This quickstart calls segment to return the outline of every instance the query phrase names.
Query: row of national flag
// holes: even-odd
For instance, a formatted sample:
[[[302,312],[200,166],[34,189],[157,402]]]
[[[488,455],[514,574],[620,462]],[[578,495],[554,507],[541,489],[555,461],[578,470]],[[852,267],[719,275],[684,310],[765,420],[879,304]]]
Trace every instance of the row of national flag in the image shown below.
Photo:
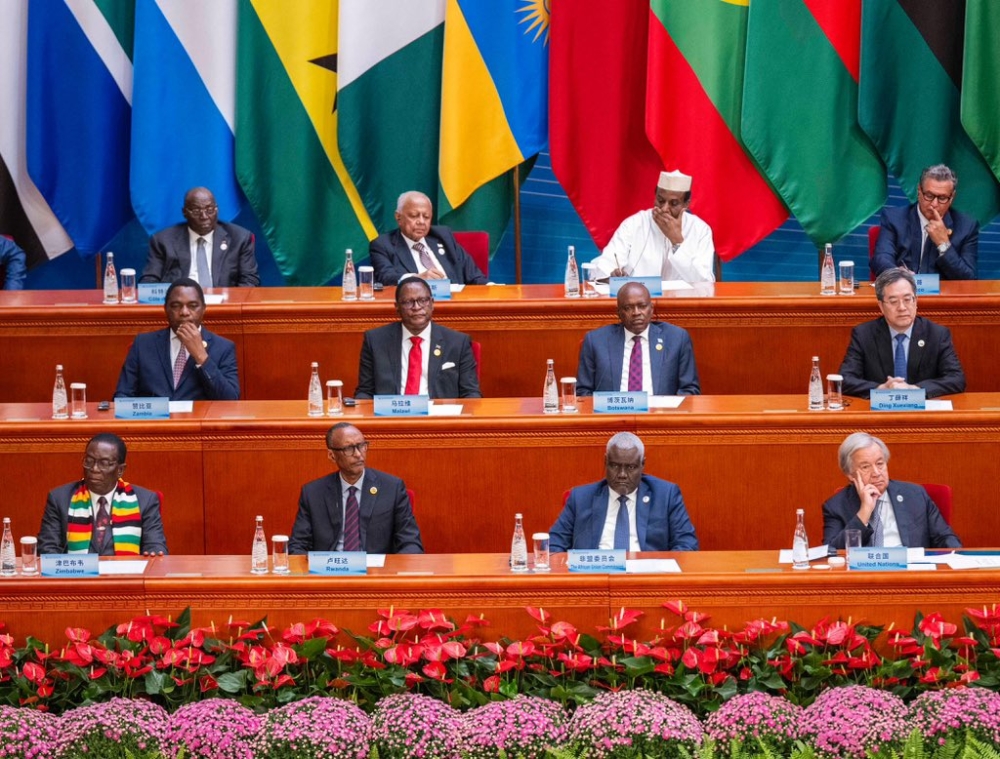
[[[712,225],[719,256],[730,260],[768,235],[792,213],[816,245],[841,238],[878,210],[885,201],[887,173],[895,175],[912,199],[922,167],[943,161],[959,173],[958,207],[987,222],[1000,210],[1000,4],[993,0],[634,0],[315,0],[9,0],[0,10],[0,233],[14,234],[37,263],[72,248],[92,255],[136,218],[148,232],[179,222],[184,190],[200,184],[212,188],[225,220],[250,207],[288,284],[319,285],[339,274],[347,247],[364,256],[369,238],[392,227],[398,194],[416,188],[433,198],[439,220],[460,229],[486,229],[496,246],[511,214],[515,172],[548,145],[554,172],[596,243],[603,247],[623,218],[652,204],[657,171],[678,168],[694,176],[692,210]]]

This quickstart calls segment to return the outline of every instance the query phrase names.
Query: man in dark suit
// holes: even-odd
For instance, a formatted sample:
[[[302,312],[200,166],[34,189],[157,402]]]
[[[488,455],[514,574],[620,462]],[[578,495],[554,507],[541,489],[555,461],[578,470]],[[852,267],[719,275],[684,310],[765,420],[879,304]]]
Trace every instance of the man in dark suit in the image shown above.
[[[579,396],[591,396],[596,391],[645,391],[652,395],[688,395],[701,394],[691,340],[686,330],[665,322],[654,322],[652,301],[648,289],[640,283],[629,282],[619,289],[617,296],[620,324],[606,326],[587,333],[581,347],[577,376],[577,391]]]
[[[431,225],[433,210],[430,199],[422,193],[410,190],[399,197],[395,214],[398,229],[380,235],[370,243],[369,254],[376,280],[387,286],[394,286],[405,277],[419,277],[423,279],[448,279],[455,284],[486,284],[487,280],[471,257],[457,242],[452,232],[447,226]]]
[[[875,281],[875,292],[883,317],[854,327],[851,340],[840,370],[843,380],[843,393],[868,399],[871,389],[903,389],[924,388],[928,397],[965,392],[966,380],[948,329],[916,315],[917,309],[916,282],[913,274],[905,269],[895,268],[881,273]]]
[[[476,365],[469,336],[431,322],[434,304],[430,287],[424,279],[412,278],[404,281],[395,291],[396,309],[401,321],[367,331],[364,335],[360,358],[359,381],[355,395],[359,398],[371,398],[375,395],[428,395],[432,398],[481,398]]]
[[[624,549],[634,551],[663,551],[698,550],[699,546],[694,528],[690,521],[678,486],[670,482],[643,474],[644,446],[641,440],[632,433],[622,432],[613,436],[607,444],[605,460],[606,477],[602,481],[573,488],[560,515],[550,531],[550,550],[555,553],[575,549]]]
[[[234,342],[210,332],[201,325],[206,311],[203,290],[196,281],[185,278],[174,282],[167,290],[165,307],[169,328],[136,336],[123,365],[115,392],[114,397],[167,397],[171,400],[239,400],[240,391]]]
[[[167,552],[157,493],[126,482],[122,478],[126,465],[127,450],[123,440],[112,433],[99,433],[88,442],[83,462],[83,479],[50,490],[37,539],[39,554],[94,553],[107,556],[162,555]]]
[[[148,258],[139,282],[172,282],[182,277],[194,278],[204,288],[219,287],[256,286],[260,283],[255,256],[255,239],[252,233],[237,225],[218,221],[218,208],[213,194],[205,187],[197,187],[187,193],[182,211],[187,223],[173,226],[156,233],[150,238]]]
[[[370,553],[424,553],[421,538],[404,482],[400,478],[365,467],[368,445],[359,429],[343,421],[333,426],[326,434],[327,455],[337,468],[336,472],[307,483],[301,490],[298,510],[289,543],[289,553],[302,554],[312,551],[364,551]]]
[[[978,221],[951,208],[956,193],[957,177],[949,167],[941,164],[924,169],[921,175],[916,203],[907,207],[885,208],[881,214],[879,235],[873,255],[872,268],[876,275],[895,267],[905,268],[915,273],[936,273],[946,280],[969,280],[978,278],[977,269],[979,225]]]
[[[831,547],[845,548],[844,529],[861,530],[863,546],[899,546],[933,548],[960,548],[962,544],[946,522],[924,488],[916,484],[891,480],[888,473],[889,450],[882,440],[866,433],[858,432],[848,436],[839,448],[839,465],[850,483],[823,504],[824,542]]]

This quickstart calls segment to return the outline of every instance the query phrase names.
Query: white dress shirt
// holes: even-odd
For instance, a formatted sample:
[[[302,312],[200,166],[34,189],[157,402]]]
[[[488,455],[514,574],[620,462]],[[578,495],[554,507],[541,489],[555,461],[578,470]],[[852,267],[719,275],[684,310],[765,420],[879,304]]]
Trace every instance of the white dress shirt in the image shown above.
[[[617,518],[620,507],[619,499],[620,494],[609,488],[608,507],[606,520],[602,531],[598,548],[604,550],[614,549]],[[627,495],[629,514],[629,551],[640,551],[641,547],[638,540],[636,522],[637,489]]]
[[[403,335],[401,345],[401,381],[399,393],[403,393],[407,384],[409,364],[409,357],[412,346],[411,337],[417,336],[422,338],[421,349],[422,366],[419,395],[429,395],[428,384],[428,373],[429,355],[432,348],[430,344],[432,322],[429,322],[426,328],[417,335],[413,335],[404,327],[402,331]]]
[[[649,325],[646,329],[639,334],[642,354],[642,390],[653,396],[653,384],[652,380],[649,347]],[[622,369],[622,374],[620,380],[620,392],[627,392],[629,381],[629,367],[635,335],[626,329]]]

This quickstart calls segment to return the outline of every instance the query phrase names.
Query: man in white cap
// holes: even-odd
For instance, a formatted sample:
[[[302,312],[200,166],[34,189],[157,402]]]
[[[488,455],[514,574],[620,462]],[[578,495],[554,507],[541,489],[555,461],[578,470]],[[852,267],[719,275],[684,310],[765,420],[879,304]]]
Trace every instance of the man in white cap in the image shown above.
[[[657,184],[655,206],[651,209],[640,211],[624,220],[600,256],[593,261],[598,278],[613,276],[659,276],[664,280],[679,280],[691,283],[714,281],[714,245],[711,228],[701,219],[687,211],[691,195],[692,177],[677,171],[661,172]]]

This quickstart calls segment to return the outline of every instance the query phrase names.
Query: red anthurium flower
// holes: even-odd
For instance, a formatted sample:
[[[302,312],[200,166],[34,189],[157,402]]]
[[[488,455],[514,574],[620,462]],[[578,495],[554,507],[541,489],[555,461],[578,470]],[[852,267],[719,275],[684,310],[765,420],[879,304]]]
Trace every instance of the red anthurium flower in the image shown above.
[[[454,629],[454,625],[446,616],[443,612],[438,609],[420,611],[418,618],[418,622],[421,628],[427,630],[450,630]]]
[[[561,653],[557,656],[557,660],[563,663],[567,669],[578,671],[585,671],[591,668],[594,660],[588,655],[576,651],[571,653]]]
[[[644,615],[643,611],[635,610],[628,610],[623,607],[615,616],[611,618],[609,627],[597,626],[597,630],[602,632],[622,630],[636,621]]]
[[[13,655],[14,653],[12,649],[4,648],[0,648],[0,669],[4,669],[12,665],[13,661]]]
[[[62,657],[62,660],[80,667],[86,667],[90,665],[94,659],[93,650],[89,644],[85,643],[75,643],[67,647]]]
[[[275,690],[283,687],[294,686],[295,682],[294,678],[287,674],[282,674],[273,681],[272,686]]]
[[[742,681],[750,680],[753,675],[752,670],[748,667],[745,666],[740,669],[739,675],[739,679]]]
[[[681,600],[674,600],[662,604],[662,606],[677,615],[682,616],[687,612],[689,607]]]
[[[203,628],[196,628],[189,631],[189,633],[176,643],[177,647],[195,646],[200,648],[204,645],[205,637],[205,633]]]
[[[966,608],[964,613],[981,623],[988,625],[1000,625],[1000,608],[997,604],[993,604],[989,607],[984,605],[981,609],[975,608]]]
[[[369,631],[379,636],[386,636],[390,635],[392,631],[389,626],[386,620],[377,620],[368,626]]]
[[[923,634],[933,639],[937,640],[944,636],[949,636],[954,635],[957,630],[957,625],[945,621],[940,613],[935,612],[922,619],[918,627]]]
[[[218,689],[218,683],[212,675],[206,674],[199,679],[199,689],[201,693],[205,693],[209,691]]]
[[[699,668],[701,661],[701,650],[692,647],[687,649],[682,656],[681,661],[687,668],[693,670]]]
[[[171,677],[175,683],[179,687],[183,687],[194,682],[194,678],[184,678],[176,675]]]
[[[448,659],[459,659],[465,656],[467,652],[466,647],[461,643],[457,641],[450,641],[444,644],[442,648]]]
[[[497,675],[493,675],[486,678],[483,682],[483,688],[486,693],[500,693],[501,678]]]
[[[416,627],[419,621],[418,616],[403,612],[398,612],[391,617],[387,621],[388,626],[391,631],[400,632],[404,632]]]
[[[925,674],[919,678],[919,681],[923,683],[934,683],[939,681],[942,675],[940,667],[934,667],[928,670]]]
[[[567,639],[575,643],[578,637],[578,631],[574,626],[566,622],[558,621],[551,626],[550,631],[552,637],[558,640]]]
[[[306,634],[308,638],[317,637],[323,637],[332,638],[339,634],[339,628],[330,621],[322,618],[316,618],[307,623],[306,628]]]
[[[523,660],[505,659],[507,660],[501,660],[496,663],[495,671],[498,673],[503,673],[510,670],[523,668]]]
[[[502,646],[495,642],[486,642],[482,645],[487,649],[497,656],[502,656],[504,650]]]
[[[659,674],[668,675],[674,674],[674,668],[672,664],[668,662],[662,662],[654,667],[654,671]]]
[[[704,632],[697,640],[697,645],[718,645],[720,641],[719,630],[709,629]]]
[[[283,641],[289,644],[303,643],[306,638],[306,627],[304,623],[296,623],[283,631],[281,637]]]
[[[967,684],[980,680],[980,674],[973,670],[964,673],[960,679],[961,682]]]
[[[535,645],[530,641],[517,641],[507,646],[506,651],[507,656],[512,657],[522,657],[531,656],[535,651]]]
[[[156,636],[149,642],[149,649],[152,654],[159,656],[174,646],[171,640],[163,636]]]
[[[699,624],[710,619],[710,615],[701,612],[693,611],[689,611],[684,614],[684,619],[689,622]]]
[[[40,684],[44,680],[46,675],[45,670],[42,666],[34,662],[26,662],[22,668],[22,674],[26,679],[35,684]]]
[[[68,639],[73,642],[85,642],[89,640],[91,632],[83,628],[66,628],[65,633]]]
[[[45,683],[41,685],[40,684],[36,692],[40,698],[47,698],[51,696],[53,692],[54,688],[51,683]]]
[[[415,644],[400,644],[385,651],[384,657],[386,662],[402,666],[407,667],[419,661],[423,653],[423,647]]]
[[[422,672],[430,679],[441,681],[446,681],[447,669],[441,662],[433,661],[427,664],[422,668]]]
[[[543,608],[529,606],[525,607],[528,614],[542,624],[547,624],[552,616],[550,612],[546,612]]]
[[[674,632],[674,640],[693,640],[698,638],[703,634],[704,630],[700,625],[695,622],[686,622]]]
[[[103,677],[107,672],[107,668],[103,667],[91,667],[89,673],[89,678],[92,680],[97,680]]]
[[[419,674],[414,672],[407,672],[405,676],[405,684],[408,689],[411,689],[426,679]]]

